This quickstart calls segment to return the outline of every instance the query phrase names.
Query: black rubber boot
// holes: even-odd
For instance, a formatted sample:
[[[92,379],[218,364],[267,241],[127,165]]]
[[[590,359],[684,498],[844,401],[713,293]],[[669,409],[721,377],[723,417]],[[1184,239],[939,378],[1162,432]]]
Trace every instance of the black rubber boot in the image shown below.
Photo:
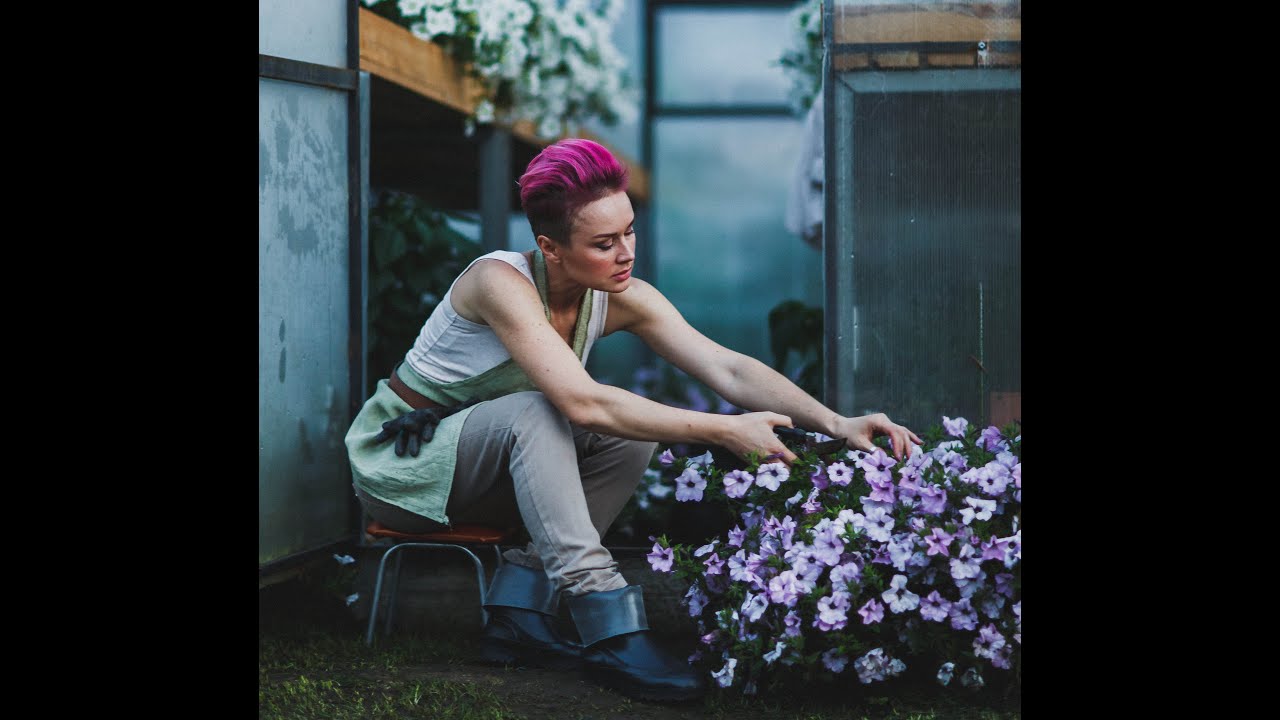
[[[563,669],[577,669],[581,667],[581,646],[563,637],[555,627],[558,595],[543,571],[506,563],[497,570],[484,603],[489,616],[480,638],[480,656],[482,661],[498,664],[538,668]]]
[[[585,674],[591,681],[631,697],[644,700],[679,701],[696,699],[706,692],[707,684],[701,673],[690,666],[686,660],[676,657],[657,643],[649,630],[643,602],[642,587],[633,585],[612,591],[591,593],[567,599],[570,612],[582,638],[582,657]]]

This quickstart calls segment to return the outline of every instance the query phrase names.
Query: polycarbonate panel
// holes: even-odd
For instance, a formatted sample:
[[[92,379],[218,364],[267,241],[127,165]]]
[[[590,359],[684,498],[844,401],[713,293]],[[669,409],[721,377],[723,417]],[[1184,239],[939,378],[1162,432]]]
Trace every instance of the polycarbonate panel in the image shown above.
[[[790,7],[668,7],[659,8],[655,21],[657,64],[656,101],[663,106],[746,104],[787,104],[790,82],[777,62],[787,49],[790,40],[787,18]]]
[[[336,67],[347,67],[347,20],[348,4],[358,0],[259,0],[259,53]]]
[[[853,330],[853,400],[856,413],[882,411],[917,430],[940,422],[943,415],[985,424],[992,421],[992,393],[1018,393],[1021,389],[1020,73],[1006,69],[902,74],[849,73],[836,76],[841,83],[834,112],[837,143],[828,160],[837,163],[837,232],[851,238]]]
[[[638,230],[638,242],[654,242],[658,266],[658,286],[694,327],[721,344],[772,365],[768,333],[768,313],[781,301],[795,299],[815,306],[821,304],[821,254],[783,226],[784,208],[802,140],[801,120],[786,117],[752,118],[662,118],[654,121],[654,163],[653,228]]]
[[[259,565],[350,536],[350,474],[343,438],[348,427],[350,251],[347,93],[280,81],[259,79]]]

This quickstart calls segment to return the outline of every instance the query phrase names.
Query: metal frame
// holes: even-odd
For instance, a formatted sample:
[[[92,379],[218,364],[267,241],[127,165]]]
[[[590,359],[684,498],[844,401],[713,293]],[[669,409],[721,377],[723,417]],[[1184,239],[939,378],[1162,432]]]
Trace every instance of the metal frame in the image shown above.
[[[470,557],[476,568],[480,599],[481,624],[482,628],[487,624],[488,615],[485,609],[486,593],[488,582],[482,561],[468,547],[458,544],[422,542],[397,542],[386,550],[380,560],[375,583],[375,587],[366,634],[366,644],[371,647],[379,609],[387,561],[394,554],[395,560],[388,592],[388,605],[384,627],[384,637],[390,634],[398,594],[402,555],[395,552],[407,548],[450,548],[462,551]],[[499,544],[489,544],[494,550],[497,561],[495,569],[504,563]]]
[[[259,53],[259,77],[333,89],[347,91],[348,127],[347,137],[348,159],[349,289],[348,392],[348,423],[353,421],[364,401],[367,371],[365,359],[368,347],[367,329],[368,249],[369,143],[371,82],[369,73],[359,71],[359,3],[349,1],[346,14],[347,28],[346,67],[336,67]],[[352,494],[348,501],[351,535],[345,540],[336,541],[260,566],[260,573],[278,566],[283,561],[329,549],[336,543],[354,541],[360,545],[362,508]]]
[[[854,378],[858,363],[858,308],[848,301],[856,291],[854,240],[858,227],[851,211],[853,186],[852,163],[827,162],[824,174],[824,202],[823,251],[824,303],[824,404],[842,415],[858,415]],[[852,158],[857,149],[850,145],[850,135],[836,130],[852,125],[857,96],[890,93],[925,92],[943,89],[965,92],[1007,90],[1021,88],[1021,69],[973,67],[917,70],[834,72],[832,51],[827,50],[823,56],[824,145],[827,157]],[[834,3],[823,3],[823,47],[841,52],[875,50],[914,49],[928,51],[973,51],[975,43],[930,43],[834,44]],[[1020,50],[1021,42],[990,42],[990,49],[1001,52]]]

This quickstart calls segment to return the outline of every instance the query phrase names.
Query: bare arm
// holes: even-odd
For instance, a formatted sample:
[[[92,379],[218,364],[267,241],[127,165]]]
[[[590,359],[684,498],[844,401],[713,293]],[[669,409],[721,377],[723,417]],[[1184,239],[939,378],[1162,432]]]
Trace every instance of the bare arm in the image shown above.
[[[907,450],[908,441],[922,443],[920,439],[908,429],[891,421],[882,413],[856,417],[845,417],[825,407],[781,374],[756,359],[725,348],[706,337],[691,326],[668,300],[652,286],[637,279],[630,288],[610,302],[610,325],[633,332],[668,361],[706,384],[727,400],[747,410],[776,412],[787,416],[806,429],[819,431],[831,436],[846,438],[849,448],[871,450],[874,435],[889,436],[894,455],[900,459]]]
[[[547,320],[536,290],[522,274],[503,262],[479,262],[455,286],[455,308],[488,324],[537,388],[573,423],[594,431],[632,439],[723,445],[741,457],[752,451],[781,454],[788,462],[796,457],[776,437],[771,429],[777,425],[791,426],[790,418],[769,411],[737,416],[704,413],[680,409],[657,403],[617,387],[597,383],[585,370],[580,361]]]

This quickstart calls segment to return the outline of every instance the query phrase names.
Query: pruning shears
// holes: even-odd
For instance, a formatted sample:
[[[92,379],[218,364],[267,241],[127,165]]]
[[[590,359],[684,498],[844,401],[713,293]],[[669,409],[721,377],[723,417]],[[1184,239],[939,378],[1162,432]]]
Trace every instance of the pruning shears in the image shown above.
[[[811,450],[820,455],[830,454],[838,451],[845,447],[846,442],[845,438],[835,438],[824,441],[818,441],[804,429],[781,426],[774,426],[774,432],[780,439],[798,442],[806,448]]]

